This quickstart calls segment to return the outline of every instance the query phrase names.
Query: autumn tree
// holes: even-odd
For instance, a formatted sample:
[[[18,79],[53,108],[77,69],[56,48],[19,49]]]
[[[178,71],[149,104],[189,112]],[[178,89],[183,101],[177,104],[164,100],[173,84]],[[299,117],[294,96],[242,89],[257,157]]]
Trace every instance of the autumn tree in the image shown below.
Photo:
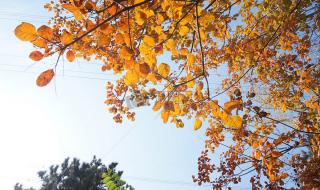
[[[154,101],[153,110],[160,113],[164,123],[171,123],[180,128],[184,126],[185,119],[193,119],[195,131],[205,125],[206,135],[205,148],[198,161],[199,173],[192,178],[197,184],[210,183],[217,189],[239,183],[244,175],[250,175],[251,189],[277,189],[302,186],[319,188],[319,173],[307,170],[319,166],[320,149],[319,107],[320,85],[319,50],[320,0],[134,0],[61,0],[56,3],[52,1],[44,7],[54,15],[48,24],[36,28],[33,24],[22,22],[15,30],[16,36],[21,40],[31,42],[37,50],[30,52],[30,58],[36,62],[55,54],[59,56],[54,68],[41,73],[37,80],[37,85],[45,87],[55,75],[55,70],[59,65],[60,57],[65,56],[71,62],[76,59],[97,60],[103,62],[102,71],[112,72],[120,78],[114,83],[107,82],[107,98],[105,102],[114,117],[115,122],[121,123],[125,117],[129,120],[134,120],[135,114],[124,103],[125,96]],[[220,163],[214,163],[210,159],[217,148],[227,149],[220,157]],[[308,181],[302,180],[300,171],[305,171]],[[303,151],[308,149],[312,152],[309,157],[303,156]],[[159,56],[167,56],[167,61],[161,62]]]
[[[90,163],[83,162],[82,164],[78,159],[75,158],[70,161],[67,157],[61,165],[52,165],[48,171],[39,171],[38,174],[42,182],[40,190],[134,190],[134,188],[121,179],[123,172],[121,171],[116,171],[117,163],[112,163],[108,166],[106,166],[100,161],[102,160],[94,158]],[[22,184],[17,183],[14,188],[16,190],[36,190],[33,188],[23,188]]]

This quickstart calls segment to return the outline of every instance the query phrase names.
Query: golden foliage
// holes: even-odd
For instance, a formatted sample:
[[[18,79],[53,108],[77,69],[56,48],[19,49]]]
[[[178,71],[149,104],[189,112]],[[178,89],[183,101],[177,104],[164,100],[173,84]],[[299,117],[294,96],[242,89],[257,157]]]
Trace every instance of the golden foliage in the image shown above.
[[[48,3],[45,7],[54,14],[50,26],[44,25],[37,29],[33,24],[23,22],[15,28],[15,34],[20,40],[31,42],[37,50],[30,52],[30,58],[37,61],[57,53],[66,53],[67,60],[71,62],[78,58],[88,60],[96,59],[103,63],[101,70],[113,72],[119,76],[114,84],[107,83],[107,104],[117,123],[123,122],[123,117],[133,121],[136,115],[125,104],[124,98],[128,97],[139,101],[139,106],[146,105],[149,100],[156,100],[152,110],[161,112],[161,117],[164,123],[171,123],[179,128],[184,127],[187,119],[196,118],[193,126],[195,131],[203,127],[206,131],[205,150],[199,158],[199,173],[193,180],[199,184],[211,182],[218,188],[226,187],[231,183],[239,183],[246,172],[252,174],[250,181],[253,189],[281,189],[284,185],[284,179],[291,180],[300,177],[294,171],[303,171],[300,167],[317,168],[308,162],[319,158],[320,110],[319,99],[320,89],[319,48],[320,8],[318,1],[294,0],[254,1],[250,0],[200,1],[149,0],[115,1],[107,0],[97,1],[73,0]],[[226,148],[220,158],[221,162],[213,167],[209,160],[209,151],[213,153],[218,146]],[[42,73],[36,81],[39,86],[46,86],[54,76],[54,70],[49,70]],[[310,149],[312,157],[307,161],[302,154],[305,149]],[[211,173],[218,171],[224,178],[214,177]],[[243,166],[251,165],[247,170],[238,169]],[[261,177],[266,180],[266,185],[261,184]]]

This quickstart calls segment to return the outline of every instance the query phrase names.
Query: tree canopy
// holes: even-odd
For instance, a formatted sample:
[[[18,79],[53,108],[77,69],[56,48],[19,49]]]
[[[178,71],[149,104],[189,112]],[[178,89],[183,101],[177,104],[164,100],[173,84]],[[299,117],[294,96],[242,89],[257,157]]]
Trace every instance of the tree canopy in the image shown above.
[[[198,161],[199,173],[192,178],[197,184],[210,183],[217,189],[239,183],[244,175],[250,175],[250,181],[253,189],[277,189],[302,186],[307,187],[319,187],[319,180],[320,138],[319,120],[320,106],[319,32],[320,22],[320,0],[122,0],[60,0],[56,3],[52,2],[45,5],[46,9],[54,14],[47,25],[36,27],[30,23],[22,22],[14,31],[19,40],[31,42],[36,49],[30,53],[30,58],[35,61],[57,54],[58,58],[54,68],[41,73],[36,82],[38,86],[46,86],[55,75],[55,70],[59,65],[59,59],[64,55],[70,63],[76,59],[99,60],[103,63],[102,70],[112,72],[120,77],[115,83],[107,82],[107,97],[105,103],[114,117],[115,122],[121,123],[123,119],[134,120],[136,115],[124,104],[125,96],[147,100],[154,100],[153,110],[160,113],[164,123],[172,123],[179,128],[183,127],[186,119],[194,119],[194,131],[205,126],[206,133],[205,148]],[[218,147],[226,149],[217,164],[209,159]],[[310,152],[307,157],[304,152]]]
[[[90,163],[85,162],[81,163],[78,159],[74,158],[70,163],[67,157],[60,166],[56,165],[51,166],[48,171],[39,171],[38,174],[42,182],[40,190],[134,190],[134,188],[121,179],[123,172],[121,171],[116,171],[117,163],[111,163],[108,167],[102,164],[101,160],[94,157]],[[24,189],[22,184],[17,183],[14,188],[14,190],[36,190],[33,188]]]

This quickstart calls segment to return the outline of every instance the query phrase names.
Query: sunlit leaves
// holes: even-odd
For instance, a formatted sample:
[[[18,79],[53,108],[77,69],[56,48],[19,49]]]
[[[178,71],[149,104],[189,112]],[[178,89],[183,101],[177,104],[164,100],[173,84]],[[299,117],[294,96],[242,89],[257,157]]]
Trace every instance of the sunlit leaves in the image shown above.
[[[71,4],[63,4],[62,7],[72,13],[73,13],[74,16],[76,20],[80,20],[84,18],[84,17],[79,8]]]
[[[32,44],[36,46],[36,47],[43,48],[47,48],[47,41],[44,39],[40,37],[39,36],[36,40],[32,41]]]
[[[150,36],[145,35],[143,39],[144,43],[147,45],[151,47],[155,46],[155,42],[156,43],[154,38]]]
[[[68,45],[69,44],[73,41],[73,37],[67,30],[63,30],[61,37],[61,41],[64,45]]]
[[[196,130],[200,129],[202,125],[202,121],[200,119],[196,119],[194,123],[194,125],[193,129]]]
[[[139,76],[138,73],[134,70],[130,70],[126,73],[125,77],[125,81],[126,85],[133,86],[131,85],[135,85],[139,80]]]
[[[158,67],[158,73],[163,77],[167,77],[170,72],[170,66],[169,65],[165,63],[161,63]]]
[[[37,32],[35,26],[29,23],[23,22],[15,28],[15,33],[16,37],[23,41],[32,41],[36,39],[37,37]]]
[[[38,77],[36,81],[36,84],[41,87],[43,87],[50,83],[50,82],[54,76],[55,74],[53,69],[48,69],[50,70],[47,70],[41,73]]]
[[[53,34],[53,30],[49,27],[45,25],[43,25],[37,29],[37,32],[40,37],[46,40],[51,41],[52,41],[54,36]]]
[[[319,140],[313,133],[319,132],[319,71],[318,49],[319,39],[318,2],[303,1],[228,1],[146,1],[142,0],[128,1],[73,1],[53,3],[45,7],[54,14],[48,26],[43,25],[36,30],[32,24],[23,23],[16,28],[15,34],[19,39],[31,42],[38,53],[31,52],[33,61],[61,52],[71,63],[75,58],[102,62],[101,70],[119,75],[114,83],[107,83],[107,98],[105,102],[115,122],[122,123],[124,117],[134,121],[134,112],[130,112],[124,100],[128,97],[135,101],[139,99],[143,106],[149,101],[154,102],[152,111],[159,111],[163,122],[172,124],[179,128],[184,127],[184,120],[196,118],[193,127],[196,131],[201,127],[206,130],[206,149],[212,152],[224,142],[228,150],[221,155],[221,164],[213,168],[207,159],[209,153],[204,153],[199,161],[199,176],[193,180],[200,184],[209,182],[225,188],[231,183],[240,183],[242,172],[235,166],[252,165],[252,177],[250,181],[253,189],[269,188],[278,189],[283,186],[285,177],[284,170],[291,171],[294,166],[285,165],[278,160],[282,156],[288,158],[289,163],[294,163],[298,160],[308,161],[298,156],[289,156],[298,146],[307,145],[313,155],[320,155]],[[225,177],[211,180],[211,173],[217,170]],[[261,186],[260,177],[266,178],[267,186]],[[202,127],[202,122],[209,125]],[[307,140],[305,133],[310,133]],[[276,112],[282,110],[282,115]],[[230,141],[224,137],[230,137]]]

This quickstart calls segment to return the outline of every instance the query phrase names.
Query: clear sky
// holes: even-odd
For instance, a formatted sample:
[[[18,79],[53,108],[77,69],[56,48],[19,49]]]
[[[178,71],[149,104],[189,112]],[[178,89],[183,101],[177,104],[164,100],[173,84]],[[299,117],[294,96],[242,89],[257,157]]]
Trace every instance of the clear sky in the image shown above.
[[[197,159],[203,147],[204,130],[192,131],[192,122],[187,123],[185,128],[177,129],[171,125],[163,125],[158,113],[153,113],[150,108],[137,108],[137,122],[126,122],[121,125],[115,125],[104,103],[105,97],[105,85],[107,80],[114,80],[112,75],[100,72],[100,64],[94,61],[87,63],[79,62],[69,63],[61,61],[59,68],[60,73],[55,82],[44,88],[37,87],[35,81],[38,74],[54,63],[54,59],[48,59],[35,63],[27,58],[32,46],[16,39],[13,32],[15,27],[22,21],[32,22],[38,27],[45,23],[49,15],[43,8],[44,0],[11,0],[5,2],[5,6],[1,6],[0,11],[0,116],[0,190],[10,190],[17,181],[27,186],[38,187],[40,183],[36,173],[40,170],[46,169],[52,164],[59,164],[67,157],[76,157],[84,161],[90,161],[94,154],[106,164],[114,161],[119,163],[119,169],[124,171],[124,179],[138,190],[184,190],[211,189],[207,187],[198,187],[192,183],[191,176],[197,173]]]

